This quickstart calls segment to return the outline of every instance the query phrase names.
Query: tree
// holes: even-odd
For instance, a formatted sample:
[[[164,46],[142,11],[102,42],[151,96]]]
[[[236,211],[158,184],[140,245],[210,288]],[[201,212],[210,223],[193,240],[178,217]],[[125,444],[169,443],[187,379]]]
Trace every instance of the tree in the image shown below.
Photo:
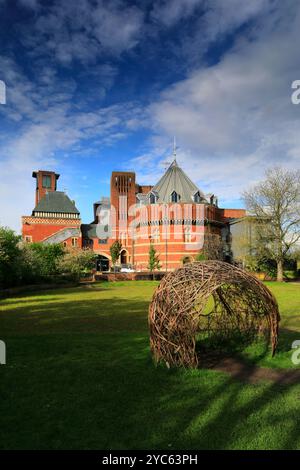
[[[17,284],[20,280],[22,276],[20,258],[21,260],[21,250],[19,244],[21,240],[20,236],[16,235],[14,231],[6,227],[0,227],[0,285],[5,286],[9,286]]]
[[[220,235],[215,233],[207,232],[204,237],[203,246],[201,250],[196,256],[196,261],[213,260],[223,260],[223,245],[222,240]]]
[[[35,243],[24,245],[24,249],[31,251],[33,258],[37,266],[39,266],[41,277],[46,276],[53,275],[58,273],[58,266],[59,260],[64,254],[64,247],[60,244],[51,244]]]
[[[113,266],[115,266],[116,263],[120,256],[122,248],[122,245],[120,241],[117,240],[111,245],[110,249],[110,253],[112,261]]]
[[[149,263],[148,267],[151,272],[153,272],[155,269],[160,270],[161,266],[160,264],[159,255],[157,255],[157,253],[152,243],[150,244],[149,255]]]
[[[285,258],[296,245],[300,238],[300,171],[290,171],[279,167],[275,167],[266,171],[265,175],[265,179],[243,193],[243,197],[246,207],[258,220],[255,253],[261,259],[275,260],[277,267],[277,281],[283,281],[283,267]]]
[[[82,275],[87,273],[91,271],[95,267],[95,263],[97,255],[89,248],[85,248],[83,249],[74,247],[66,251],[63,257],[59,259],[58,265],[61,272],[67,274],[71,274],[78,281]]]

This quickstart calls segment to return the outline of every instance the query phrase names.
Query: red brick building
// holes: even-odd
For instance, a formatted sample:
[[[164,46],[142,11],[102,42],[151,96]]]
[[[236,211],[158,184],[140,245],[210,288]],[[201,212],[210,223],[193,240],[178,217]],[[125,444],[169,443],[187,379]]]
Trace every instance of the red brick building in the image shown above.
[[[230,222],[245,215],[244,209],[227,209],[219,208],[217,198],[213,195],[205,195],[190,179],[178,165],[176,158],[155,186],[142,186],[137,183],[134,172],[113,172],[111,176],[110,198],[104,198],[94,204],[94,221],[89,224],[81,224],[80,215],[74,203],[65,193],[57,191],[56,186],[59,175],[52,172],[42,171],[34,172],[33,176],[37,179],[36,196],[36,205],[31,216],[23,216],[23,239],[28,242],[40,241],[44,243],[62,243],[66,246],[75,246],[90,247],[99,255],[97,265],[99,270],[105,270],[111,267],[110,247],[115,240],[122,242],[122,250],[119,265],[129,265],[138,270],[148,270],[150,245],[154,246],[160,261],[162,270],[171,270],[181,265],[185,261],[192,261],[202,248],[205,237],[209,234],[219,235],[223,242],[223,259],[230,259],[231,249]]]
[[[31,215],[22,217],[22,235],[25,242],[61,243],[65,246],[82,246],[81,231],[81,223],[80,214],[75,205],[64,192],[57,191],[57,182],[59,175],[53,172],[47,171],[33,172],[32,176],[36,178],[35,205]]]

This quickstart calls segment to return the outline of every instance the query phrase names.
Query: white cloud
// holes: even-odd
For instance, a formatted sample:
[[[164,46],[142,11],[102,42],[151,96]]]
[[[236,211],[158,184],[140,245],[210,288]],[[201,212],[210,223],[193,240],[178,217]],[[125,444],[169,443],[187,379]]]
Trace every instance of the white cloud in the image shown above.
[[[271,11],[274,0],[253,0],[249,1],[233,0],[160,0],[154,4],[151,14],[151,16],[156,22],[160,23],[166,27],[172,27],[177,23],[193,15],[198,20],[196,23],[196,29],[194,38],[189,35],[188,39],[191,43],[196,38],[197,45],[211,42],[220,36],[225,34],[254,18],[258,15],[264,13]]]
[[[156,21],[163,24],[164,26],[169,27],[174,25],[181,19],[185,18],[191,15],[199,5],[200,6],[203,4],[203,0],[160,0],[154,4],[151,14],[152,18]]]
[[[118,54],[124,50],[128,50],[134,47],[139,40],[143,23],[143,12],[136,7],[128,7],[124,8],[120,3],[114,4],[109,2],[105,3],[101,2],[92,14],[93,26],[93,31],[101,46],[106,50]]]
[[[44,169],[63,170],[66,163],[64,158],[68,158],[68,174],[72,173],[72,159],[82,158],[82,154],[87,155],[93,144],[102,149],[106,146],[112,145],[128,135],[132,131],[126,126],[127,121],[134,119],[138,116],[139,111],[135,104],[130,103],[105,107],[96,106],[92,111],[86,112],[82,110],[74,98],[76,87],[72,80],[63,82],[49,68],[42,72],[37,83],[33,85],[12,60],[0,56],[0,64],[8,86],[8,98],[6,106],[0,106],[1,127],[0,132],[0,224],[9,226],[17,230],[20,230],[20,217],[29,213],[34,204],[33,197],[33,183],[30,177],[33,170]],[[75,189],[75,185],[70,184],[70,195]],[[16,122],[11,128],[12,121]]]
[[[107,2],[100,0],[82,0],[78,2],[71,2],[67,0],[60,0],[45,8],[41,14],[36,17],[33,30],[25,29],[21,39],[26,46],[32,48],[32,53],[35,57],[39,56],[55,58],[60,64],[70,65],[72,61],[78,61],[84,64],[94,64],[100,56],[117,56],[135,47],[140,38],[145,14],[137,7],[127,5],[125,1],[117,0]]]
[[[254,31],[250,31],[250,38],[245,37],[238,39],[233,48],[216,64],[210,67],[202,67],[190,73],[189,77],[169,87],[153,102],[148,111],[157,138],[153,145],[155,155],[158,142],[165,149],[175,134],[182,149],[177,158],[190,175],[207,191],[218,193],[224,203],[238,199],[240,191],[262,176],[265,168],[277,163],[290,168],[300,167],[300,108],[291,103],[291,82],[299,77],[299,68],[298,41],[300,25],[300,6],[298,2],[288,1],[292,10],[278,4],[273,16],[263,17],[257,23]],[[142,170],[143,181],[153,182],[153,168],[145,166]]]

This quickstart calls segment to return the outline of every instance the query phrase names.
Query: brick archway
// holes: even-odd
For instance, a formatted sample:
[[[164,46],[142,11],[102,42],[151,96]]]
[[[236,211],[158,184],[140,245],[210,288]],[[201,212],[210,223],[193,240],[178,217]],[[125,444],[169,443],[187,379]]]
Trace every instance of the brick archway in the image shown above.
[[[127,264],[128,262],[128,253],[126,249],[122,249],[121,253],[120,254],[120,261],[121,265],[123,264]]]

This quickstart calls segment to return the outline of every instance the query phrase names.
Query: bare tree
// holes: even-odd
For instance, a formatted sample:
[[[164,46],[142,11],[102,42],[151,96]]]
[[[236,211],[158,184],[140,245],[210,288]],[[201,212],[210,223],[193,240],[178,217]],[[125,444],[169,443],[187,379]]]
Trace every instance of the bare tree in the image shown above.
[[[221,236],[218,234],[210,232],[207,232],[204,237],[203,247],[200,252],[196,257],[196,260],[223,260],[223,244]]]
[[[283,265],[285,257],[296,245],[300,238],[300,170],[290,171],[279,167],[275,167],[266,171],[265,175],[265,179],[243,193],[243,197],[246,207],[260,222],[257,226],[257,242],[260,253],[264,251],[270,259],[275,260],[277,265],[277,281],[283,281]]]

